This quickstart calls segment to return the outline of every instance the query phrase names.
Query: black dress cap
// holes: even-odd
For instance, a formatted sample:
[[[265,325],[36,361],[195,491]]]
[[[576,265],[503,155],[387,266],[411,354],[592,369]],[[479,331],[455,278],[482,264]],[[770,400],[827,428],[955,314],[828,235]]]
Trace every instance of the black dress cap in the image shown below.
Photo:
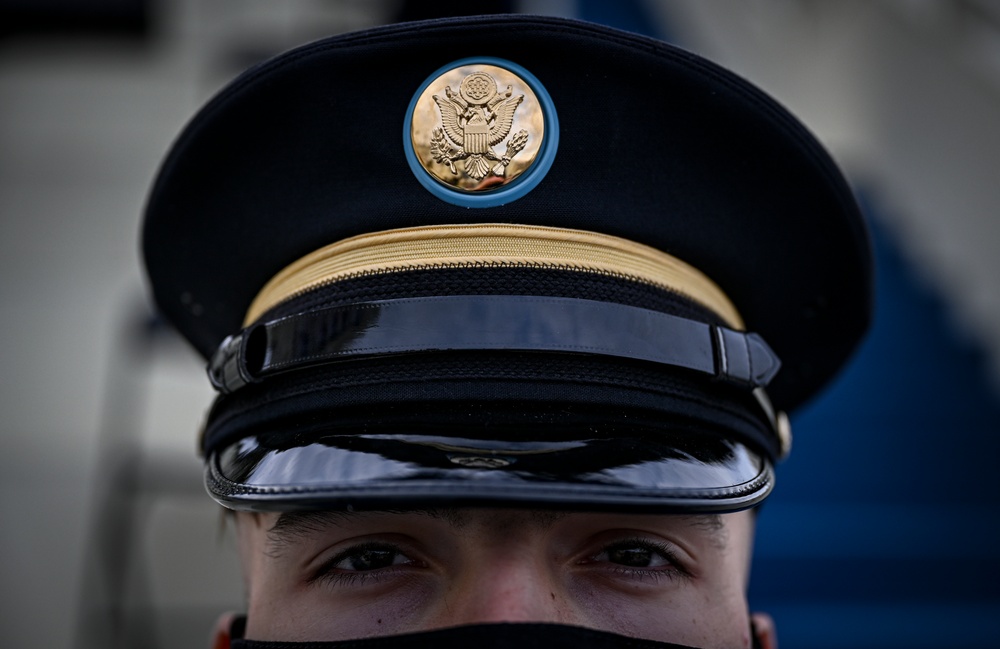
[[[764,498],[772,486],[771,466],[788,447],[782,417],[822,389],[845,362],[868,326],[871,308],[871,255],[866,229],[848,185],[823,147],[792,115],[750,83],[700,57],[652,39],[582,22],[519,16],[488,16],[396,25],[315,41],[250,69],[221,91],[186,127],[163,164],[148,201],[142,245],[156,305],[210,363],[210,377],[220,390],[202,439],[211,494],[231,508],[272,509],[441,503],[719,511],[749,507]]]

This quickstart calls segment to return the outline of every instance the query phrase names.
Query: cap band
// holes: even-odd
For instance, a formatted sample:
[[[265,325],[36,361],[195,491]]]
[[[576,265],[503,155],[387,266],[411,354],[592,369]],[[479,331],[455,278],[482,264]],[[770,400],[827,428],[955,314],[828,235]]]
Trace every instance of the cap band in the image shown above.
[[[227,393],[274,373],[354,357],[451,350],[506,350],[586,353],[648,361],[702,372],[750,388],[765,387],[781,366],[777,356],[757,334],[748,334],[657,311],[631,306],[583,299],[529,296],[472,295],[396,299],[325,308],[256,325],[226,340],[212,359],[208,375],[217,389]]]
[[[276,275],[260,292],[249,308],[243,326],[252,324],[273,306],[305,292],[336,281],[360,275],[427,268],[506,266],[552,268],[607,274],[657,286],[677,293],[713,311],[733,329],[741,330],[745,327],[738,311],[721,289],[704,274],[682,261],[657,249],[614,236],[572,229],[506,224],[472,224],[406,228],[352,237],[322,248],[291,264]]]

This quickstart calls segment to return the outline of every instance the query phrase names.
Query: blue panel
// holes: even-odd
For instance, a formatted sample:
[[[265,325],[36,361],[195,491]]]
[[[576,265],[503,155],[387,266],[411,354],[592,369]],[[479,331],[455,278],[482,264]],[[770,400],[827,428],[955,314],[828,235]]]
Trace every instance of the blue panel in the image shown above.
[[[669,34],[665,33],[662,24],[658,24],[650,14],[645,2],[641,0],[577,0],[578,18],[641,34],[670,41]]]
[[[773,611],[778,621],[779,642],[782,649],[981,649],[1000,647],[1000,627],[994,621],[1000,608],[1000,599],[978,604],[942,605],[883,604],[809,603],[783,605]]]
[[[751,607],[774,614],[783,648],[853,647],[1000,647],[1000,626],[994,621],[1000,611],[1000,510],[993,492],[1000,453],[1000,404],[988,385],[985,356],[951,326],[946,303],[920,282],[889,236],[874,222],[878,307],[872,334],[834,388],[793,418],[794,444],[790,460],[778,468],[778,487],[761,512],[751,591]]]

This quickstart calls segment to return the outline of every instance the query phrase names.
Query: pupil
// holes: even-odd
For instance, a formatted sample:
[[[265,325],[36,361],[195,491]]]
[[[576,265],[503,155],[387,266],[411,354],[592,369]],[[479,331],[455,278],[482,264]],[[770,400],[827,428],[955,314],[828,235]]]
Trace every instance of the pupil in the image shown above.
[[[393,564],[395,552],[387,549],[366,549],[351,557],[350,562],[352,569],[361,571],[366,570],[372,570],[389,566]]]
[[[609,551],[609,558],[611,562],[632,567],[648,567],[652,560],[652,553],[649,549],[638,547],[627,547],[625,548],[617,548]]]

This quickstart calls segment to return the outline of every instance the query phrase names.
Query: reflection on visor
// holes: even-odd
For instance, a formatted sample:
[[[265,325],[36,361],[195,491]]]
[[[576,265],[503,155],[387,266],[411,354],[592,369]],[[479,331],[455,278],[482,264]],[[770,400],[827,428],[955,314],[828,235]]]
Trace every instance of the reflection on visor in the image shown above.
[[[370,500],[476,502],[512,502],[543,505],[582,505],[588,502],[666,508],[681,504],[715,510],[744,508],[760,501],[771,489],[771,470],[769,464],[739,442],[709,435],[699,439],[661,434],[645,436],[539,441],[492,440],[412,434],[342,434],[310,435],[307,440],[295,435],[248,436],[211,459],[207,484],[215,497],[228,506],[239,508],[288,509],[294,504],[311,506],[363,506]]]

